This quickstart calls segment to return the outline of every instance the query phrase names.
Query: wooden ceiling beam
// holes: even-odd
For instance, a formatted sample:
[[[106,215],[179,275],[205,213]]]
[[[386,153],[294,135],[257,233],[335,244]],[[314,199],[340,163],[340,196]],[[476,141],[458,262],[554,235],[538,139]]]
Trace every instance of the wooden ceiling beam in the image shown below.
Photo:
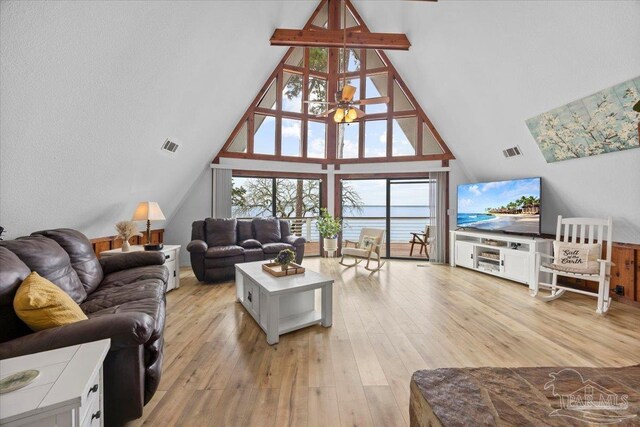
[[[326,30],[322,31],[289,29],[276,29],[270,40],[272,46],[316,47],[341,48],[344,43],[344,34],[342,30]],[[395,50],[409,50],[411,44],[405,34],[399,33],[376,33],[357,31],[347,29],[346,34],[346,47],[351,48]]]

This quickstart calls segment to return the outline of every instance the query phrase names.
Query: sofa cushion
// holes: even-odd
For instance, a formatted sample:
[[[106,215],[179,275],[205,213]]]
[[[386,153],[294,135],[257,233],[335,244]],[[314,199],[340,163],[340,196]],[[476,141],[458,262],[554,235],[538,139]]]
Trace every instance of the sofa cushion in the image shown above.
[[[132,284],[136,287],[138,282],[153,279],[162,282],[167,282],[169,277],[169,270],[163,265],[151,265],[147,266],[126,269],[117,271],[106,275],[103,281],[97,291],[114,285],[119,286]]]
[[[154,331],[149,341],[153,341],[161,337],[164,326],[164,306],[166,287],[166,282],[168,278],[168,270],[163,266],[146,266],[115,273],[108,275],[103,283],[94,293],[90,294],[85,302],[80,306],[90,318],[109,314],[127,312],[138,312],[147,314],[154,319]],[[133,274],[123,274],[129,272]]]
[[[226,246],[217,246],[208,248],[205,254],[205,258],[220,258],[229,257],[240,256],[244,253],[244,249],[242,247],[235,245],[230,245]]]
[[[6,248],[0,246],[0,326],[0,343],[8,341],[22,336],[32,332],[17,316],[13,307],[13,301],[17,290],[21,283],[31,272],[29,268],[13,253]]]
[[[254,239],[248,239],[240,242],[240,246],[241,246],[246,249],[259,248],[263,247],[262,246],[262,245],[258,240]]]
[[[208,269],[214,269],[222,267],[231,267],[238,263],[242,263],[245,262],[245,255],[239,255],[237,256],[217,258],[205,258],[204,263],[205,271]]]
[[[16,293],[13,303],[17,316],[34,331],[39,331],[73,323],[88,319],[75,301],[60,288],[41,276],[36,272],[32,272],[22,283]]]
[[[255,237],[259,242],[263,244],[268,243],[276,243],[281,241],[280,223],[278,219],[274,217],[270,218],[257,218],[253,219],[253,228]]]
[[[4,246],[19,257],[23,263],[28,266],[31,271],[36,271],[41,276],[52,282],[68,294],[75,302],[79,303],[85,300],[87,295],[86,291],[76,272],[72,267],[69,256],[65,250],[57,243],[53,240],[42,236],[29,236],[0,242],[0,246]]]
[[[252,220],[237,220],[237,227],[238,241],[241,242],[250,239],[254,239],[252,224]]]
[[[235,218],[228,219],[218,218],[208,218],[205,220],[206,228],[206,241],[209,247],[220,246],[235,245],[237,236],[236,231],[237,222]]]
[[[68,254],[73,268],[75,270],[87,293],[91,293],[96,289],[103,279],[103,271],[93,249],[91,243],[84,234],[72,229],[53,229],[32,233],[32,235],[40,235],[51,239],[57,242]]]
[[[285,249],[290,249],[295,251],[294,247],[292,245],[285,243],[268,243],[263,245],[263,250],[265,254],[276,254]]]
[[[263,251],[262,248],[255,248],[253,249],[245,249],[244,258],[244,262],[252,262],[262,260],[266,259]]]

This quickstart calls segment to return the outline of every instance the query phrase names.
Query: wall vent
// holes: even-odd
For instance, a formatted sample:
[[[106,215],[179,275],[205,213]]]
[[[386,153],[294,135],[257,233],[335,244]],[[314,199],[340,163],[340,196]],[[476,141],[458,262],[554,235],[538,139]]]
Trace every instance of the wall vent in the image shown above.
[[[167,151],[171,153],[175,153],[179,146],[175,143],[173,142],[169,139],[167,139],[163,144],[161,148],[163,151]]]
[[[515,147],[508,148],[502,151],[505,158],[509,158],[518,156],[522,156],[522,152],[519,146],[513,146]]]

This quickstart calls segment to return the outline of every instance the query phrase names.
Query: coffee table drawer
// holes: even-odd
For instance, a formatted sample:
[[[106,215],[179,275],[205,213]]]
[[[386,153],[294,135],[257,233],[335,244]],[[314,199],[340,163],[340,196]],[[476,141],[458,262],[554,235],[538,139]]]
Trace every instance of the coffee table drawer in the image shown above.
[[[258,318],[260,311],[260,291],[258,286],[250,280],[245,280],[244,293],[244,304],[247,309],[253,314],[256,319]]]

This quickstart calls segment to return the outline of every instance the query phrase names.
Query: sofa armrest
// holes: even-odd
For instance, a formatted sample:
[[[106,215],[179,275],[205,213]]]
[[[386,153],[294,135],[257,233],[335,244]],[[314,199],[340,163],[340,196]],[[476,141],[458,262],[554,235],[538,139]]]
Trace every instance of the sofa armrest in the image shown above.
[[[165,257],[163,253],[158,251],[149,251],[147,252],[133,252],[120,254],[102,258],[100,260],[104,275],[128,269],[152,265],[164,265]]]
[[[187,251],[191,253],[204,253],[207,251],[208,247],[207,243],[205,241],[201,240],[192,240],[187,246]]]
[[[140,345],[146,343],[150,338],[154,329],[154,321],[149,315],[142,313],[118,313],[95,317],[62,326],[44,330],[26,335],[0,344],[0,359],[4,359],[24,355],[110,338],[111,342],[111,351]]]
[[[294,235],[289,235],[282,238],[282,242],[290,244],[295,247],[296,246],[302,245],[306,243],[306,239],[302,237]]]

